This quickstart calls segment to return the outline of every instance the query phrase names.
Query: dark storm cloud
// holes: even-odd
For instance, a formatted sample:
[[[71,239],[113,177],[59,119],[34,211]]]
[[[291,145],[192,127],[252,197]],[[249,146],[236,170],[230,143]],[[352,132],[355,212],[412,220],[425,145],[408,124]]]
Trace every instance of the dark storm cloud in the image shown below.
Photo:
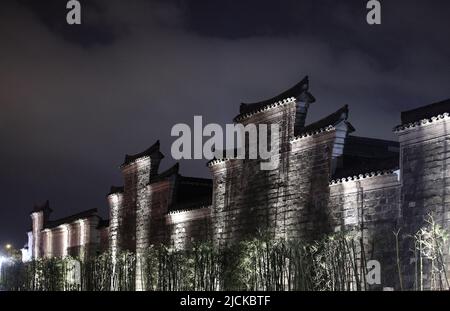
[[[83,18],[84,23],[77,27],[72,27],[66,23],[65,18],[67,11],[65,4],[68,1],[56,0],[39,1],[31,0],[19,0],[19,2],[33,12],[40,22],[48,28],[52,32],[60,35],[62,39],[71,42],[76,42],[86,47],[90,47],[94,45],[105,45],[112,44],[116,39],[115,31],[117,31],[118,27],[104,18],[106,9],[101,3],[94,1],[87,1],[83,2],[84,13]]]
[[[170,128],[177,122],[192,123],[194,115],[203,115],[206,122],[227,123],[236,115],[241,101],[254,101],[272,96],[297,82],[306,74],[310,74],[311,90],[318,100],[311,108],[310,123],[345,104],[350,104],[350,120],[357,130],[357,134],[383,138],[394,138],[390,128],[399,123],[399,111],[449,97],[450,72],[448,31],[450,6],[447,1],[383,1],[383,25],[372,28],[365,23],[365,1],[136,1],[83,1],[83,26],[65,26],[65,1],[56,1],[20,1],[3,3],[0,12],[0,121],[2,205],[0,209],[0,243],[8,239],[21,243],[29,223],[28,213],[35,201],[50,199],[57,217],[97,206],[106,214],[106,195],[109,185],[122,183],[118,167],[125,153],[139,152],[160,138],[164,154],[164,169],[175,162],[170,158]],[[203,162],[183,161],[181,170],[184,175],[209,176]]]

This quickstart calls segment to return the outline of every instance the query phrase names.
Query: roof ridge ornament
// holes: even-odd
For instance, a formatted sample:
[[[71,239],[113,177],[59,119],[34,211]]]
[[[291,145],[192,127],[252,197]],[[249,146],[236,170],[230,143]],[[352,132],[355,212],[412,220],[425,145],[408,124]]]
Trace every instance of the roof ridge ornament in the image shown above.
[[[126,153],[124,163],[120,166],[122,167],[126,166],[135,162],[142,159],[151,157],[152,155],[157,154],[158,157],[163,158],[164,156],[160,151],[160,142],[158,139],[155,143],[148,148],[142,152],[135,154],[131,155]]]
[[[174,175],[178,176],[179,174],[180,163],[178,162],[177,161],[174,165],[162,172],[151,178],[149,184],[154,183],[165,179]]]
[[[316,135],[324,132],[328,132],[334,130],[337,125],[342,121],[346,122],[347,126],[348,126],[349,132],[353,132],[355,130],[348,120],[348,116],[349,112],[348,106],[347,104],[342,107],[333,113],[325,117],[302,128],[301,132],[291,139],[291,142],[307,137]]]
[[[33,210],[32,213],[43,211],[44,212],[50,212],[54,211],[50,208],[50,204],[48,198],[44,203],[40,204],[34,204]]]
[[[234,118],[235,123],[236,122],[249,117],[252,115],[281,105],[290,103],[296,100],[305,101],[312,103],[316,101],[313,95],[308,92],[309,86],[309,77],[305,76],[302,80],[289,89],[272,98],[252,103],[240,103],[240,114]]]

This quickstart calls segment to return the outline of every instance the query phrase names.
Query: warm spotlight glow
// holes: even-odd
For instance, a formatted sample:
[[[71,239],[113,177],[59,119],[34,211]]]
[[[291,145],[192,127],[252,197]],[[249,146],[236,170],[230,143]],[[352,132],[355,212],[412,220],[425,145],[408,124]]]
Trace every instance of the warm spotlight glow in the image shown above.
[[[6,243],[5,248],[8,250],[12,249],[12,245],[11,244],[7,244]]]

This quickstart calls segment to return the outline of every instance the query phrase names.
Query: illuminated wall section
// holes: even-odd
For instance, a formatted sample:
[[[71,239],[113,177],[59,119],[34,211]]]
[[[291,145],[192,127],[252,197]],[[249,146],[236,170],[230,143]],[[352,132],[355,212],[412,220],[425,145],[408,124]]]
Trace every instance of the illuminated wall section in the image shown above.
[[[69,239],[69,225],[62,225],[60,229],[61,231],[61,257],[65,257],[68,255]]]
[[[136,273],[137,279],[137,284],[141,283],[139,279],[141,274],[141,252],[147,248],[149,236],[150,216],[151,209],[148,199],[148,191],[147,187],[152,177],[157,175],[159,165],[161,160],[164,156],[159,150],[159,141],[143,152],[133,155],[126,155],[125,160],[121,167],[124,180],[124,186],[122,190],[122,198],[120,204],[114,204],[114,193],[109,194],[110,204],[115,210],[111,212],[110,235],[116,239],[116,241],[110,241],[113,255],[120,251],[125,250],[137,253],[138,259]],[[113,224],[113,218],[117,218],[117,224]]]
[[[32,227],[33,239],[32,246],[33,248],[32,253],[32,257],[36,259],[41,257],[42,255],[41,251],[42,245],[42,236],[41,231],[43,228],[43,224],[44,220],[43,217],[43,213],[44,212],[40,211],[39,212],[35,212],[31,214],[32,222]]]
[[[51,258],[53,255],[53,246],[52,231],[49,229],[45,229],[42,231],[43,245],[43,253],[42,255],[47,258]]]
[[[87,219],[82,219],[78,220],[79,228],[79,241],[80,257],[83,261],[90,256],[93,249],[97,246],[96,244],[98,243],[96,234],[95,233],[95,227],[97,223],[91,218]]]
[[[192,243],[199,239],[209,240],[211,233],[209,230],[211,216],[212,206],[206,206],[201,208],[197,208],[192,210],[180,211],[175,211],[168,213],[165,217],[167,225],[171,234],[169,243],[174,246],[175,249],[179,250],[188,249]]]
[[[64,238],[65,238],[64,234],[64,230],[63,226],[58,226],[58,227],[51,229],[51,242],[52,256],[55,257],[63,257],[64,249],[63,251],[64,243]]]
[[[225,226],[225,219],[224,210],[227,203],[226,199],[227,187],[227,166],[230,163],[226,161],[213,161],[215,162],[210,162],[209,167],[212,173],[213,177],[213,188],[212,209],[213,223],[212,227],[213,237],[213,242],[220,245],[226,238],[224,230]]]
[[[448,231],[450,227],[450,115],[450,100],[402,113],[402,120],[403,124],[395,129],[400,141],[401,163],[400,163],[402,187],[402,203],[401,207],[405,234],[413,235],[421,228],[428,226],[427,222],[430,214],[439,226]],[[410,263],[404,272],[406,284],[411,288],[416,281],[414,257],[411,252],[406,252],[408,248],[415,249],[410,241],[409,247],[405,247],[404,262]],[[450,243],[447,239],[445,243],[441,261],[445,264],[445,274],[450,275]],[[429,289],[433,288],[433,276],[418,284],[419,288]],[[425,259],[422,264],[425,275],[430,274],[433,269],[433,263]]]
[[[110,208],[110,215],[109,238],[109,248],[112,258],[113,262],[115,263],[119,249],[120,232],[119,229],[120,222],[119,217],[119,213],[122,207],[123,201],[123,193],[119,192],[115,192],[117,193],[112,193],[108,195],[108,200]],[[120,189],[111,189],[114,191],[120,191]]]
[[[142,267],[146,265],[145,258],[143,255],[149,246],[149,237],[151,210],[151,193],[147,187],[149,181],[151,162],[149,157],[136,163],[137,172],[136,173],[136,261],[136,290],[144,290],[145,286],[141,277],[142,275]]]
[[[278,102],[272,106],[254,112],[242,114],[235,118],[235,122],[240,123],[245,126],[250,124],[269,126],[276,123],[279,130],[278,135],[273,135],[278,146],[277,152],[273,158],[280,165],[275,165],[273,169],[267,170],[261,170],[261,164],[264,160],[258,159],[245,160],[235,159],[214,160],[208,164],[213,176],[213,209],[212,214],[213,240],[222,243],[234,243],[249,235],[254,235],[259,231],[273,235],[277,233],[276,227],[287,205],[283,193],[288,177],[287,164],[288,151],[290,147],[289,140],[293,136],[295,120],[296,101],[291,99]],[[247,141],[245,150],[249,150]],[[263,138],[258,136],[258,140]]]

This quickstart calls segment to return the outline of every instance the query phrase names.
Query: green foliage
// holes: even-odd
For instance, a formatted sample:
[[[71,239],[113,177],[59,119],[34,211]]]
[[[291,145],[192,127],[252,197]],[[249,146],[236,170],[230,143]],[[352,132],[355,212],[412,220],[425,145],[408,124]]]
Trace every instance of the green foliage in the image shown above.
[[[114,288],[122,291],[135,290],[135,258],[134,254],[125,252],[118,255],[116,267],[114,267],[110,254],[103,254],[94,258],[84,261],[70,257],[62,258],[44,258],[25,263],[18,261],[2,267],[0,283],[3,289],[17,291],[76,291],[80,290],[97,291],[108,291]]]
[[[23,263],[20,261],[16,261],[3,267],[1,275],[2,277],[0,281],[3,288],[10,290],[21,291],[31,290],[38,291],[57,291],[74,290],[78,289],[77,287],[73,288],[73,286],[67,277],[72,269],[72,258],[68,257],[63,259],[58,258],[42,259],[37,260],[27,263]]]
[[[120,252],[114,259],[109,252],[83,260],[68,257],[64,258],[45,258],[25,263],[17,261],[2,266],[0,288],[19,291],[33,290],[42,291],[82,290],[87,291],[107,291],[112,290],[131,291],[136,289],[136,272],[139,271],[140,288],[151,291],[176,291],[183,290],[206,291],[229,290],[263,290],[272,291],[295,290],[331,291],[340,290],[366,290],[366,263],[364,247],[361,236],[350,232],[329,235],[319,241],[307,242],[299,240],[273,240],[262,234],[252,239],[247,239],[231,245],[219,247],[211,242],[196,242],[188,250],[180,250],[165,245],[151,246],[144,253],[136,255],[129,252]],[[430,216],[427,220],[426,225],[413,236],[416,272],[416,289],[449,289],[443,250],[448,243],[448,234]],[[400,282],[402,277],[397,233],[397,264]]]
[[[196,243],[190,250],[175,250],[162,245],[158,247],[153,246],[140,258],[143,269],[142,277],[143,287],[148,290],[267,290],[271,291],[288,290],[354,290],[361,289],[365,264],[361,262],[359,243],[356,236],[345,234],[338,234],[326,238],[320,241],[307,244],[299,241],[272,240],[263,236],[249,240],[242,241],[231,246],[218,248],[210,242]]]
[[[8,290],[23,291],[27,290],[50,291],[70,290],[101,291],[117,290],[122,291],[131,291],[136,289],[136,272],[139,271],[140,288],[151,291],[171,291],[186,290],[205,291],[228,290],[264,290],[273,291],[296,290],[340,290],[366,290],[366,265],[364,248],[359,235],[352,233],[338,233],[324,237],[321,241],[306,242],[299,240],[274,240],[263,235],[220,248],[212,242],[196,242],[188,250],[180,250],[163,245],[149,247],[144,253],[136,255],[129,252],[120,252],[114,259],[109,252],[83,260],[71,258],[45,258],[25,263],[17,261],[3,267],[0,282],[1,286]],[[435,282],[444,285],[448,282],[442,268],[442,247],[447,239],[446,234],[434,222],[430,222],[430,226],[416,235],[416,242],[422,259],[434,260]]]

